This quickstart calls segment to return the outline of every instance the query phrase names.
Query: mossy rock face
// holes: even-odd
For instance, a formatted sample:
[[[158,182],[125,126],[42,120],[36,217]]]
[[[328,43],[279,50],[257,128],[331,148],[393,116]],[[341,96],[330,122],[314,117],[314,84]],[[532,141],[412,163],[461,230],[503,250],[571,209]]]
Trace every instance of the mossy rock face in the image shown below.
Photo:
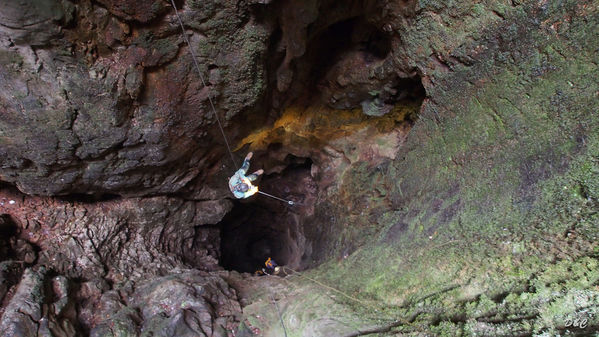
[[[599,96],[598,40],[593,30],[599,23],[599,8],[595,2],[566,1],[559,4],[525,2],[464,4],[418,2],[423,9],[408,25],[398,27],[404,44],[395,51],[402,62],[418,67],[425,75],[427,98],[403,148],[381,174],[355,164],[345,172],[344,181],[357,183],[340,185],[340,190],[353,190],[343,202],[350,211],[360,195],[360,186],[384,190],[384,199],[391,205],[386,212],[371,212],[369,217],[354,217],[354,227],[369,228],[350,234],[339,226],[340,242],[363,242],[351,255],[339,258],[343,249],[329,251],[331,259],[319,267],[288,281],[331,297],[345,306],[332,316],[370,312],[372,306],[381,311],[380,333],[415,335],[425,333],[448,336],[536,334],[543,335],[590,333],[597,330],[598,224],[599,138],[596,134],[599,119],[596,113]],[[356,331],[367,331],[372,323],[362,315],[363,322],[352,321]],[[354,298],[345,298],[309,279],[331,286]],[[377,206],[378,200],[371,195],[362,205]],[[298,309],[288,308],[283,317],[292,317]],[[461,14],[459,22],[451,18],[457,13]],[[340,319],[338,326],[350,325]],[[301,328],[293,334],[303,335]]]

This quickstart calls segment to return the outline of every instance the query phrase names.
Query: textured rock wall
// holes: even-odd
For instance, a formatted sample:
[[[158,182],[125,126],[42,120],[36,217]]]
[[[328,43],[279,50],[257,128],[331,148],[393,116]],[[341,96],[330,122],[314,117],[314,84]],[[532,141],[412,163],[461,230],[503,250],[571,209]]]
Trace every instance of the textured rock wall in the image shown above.
[[[18,186],[21,191],[34,194],[63,195],[74,193],[99,194],[110,193],[129,196],[183,192],[202,198],[214,197],[203,188],[217,177],[225,149],[208,104],[208,96],[213,99],[232,143],[280,115],[280,109],[297,101],[329,104],[333,107],[346,109],[362,107],[370,115],[384,115],[401,99],[423,96],[414,67],[400,64],[392,46],[400,44],[399,37],[391,34],[391,17],[382,17],[390,4],[356,0],[346,7],[331,2],[307,2],[282,1],[271,4],[186,1],[181,14],[207,86],[201,85],[171,8],[163,1],[146,2],[142,7],[121,1],[79,2],[50,0],[27,3],[9,1],[2,5],[1,62],[4,85],[0,96],[2,137],[0,179]],[[261,107],[269,102],[274,109]]]
[[[0,204],[18,228],[16,235],[41,251],[37,262],[48,266],[59,273],[74,278],[90,278],[103,277],[115,283],[164,273],[176,266],[187,266],[207,270],[218,270],[219,248],[219,230],[214,226],[231,207],[230,203],[210,201],[199,202],[165,197],[120,199],[91,202],[71,201],[45,197],[31,197],[7,189],[0,194]]]
[[[235,327],[240,310],[235,291],[229,287],[220,275],[204,272],[223,270],[218,264],[220,256],[220,230],[214,226],[231,207],[228,201],[188,201],[178,198],[161,197],[96,200],[79,196],[72,200],[24,195],[12,188],[4,187],[0,194],[0,205],[2,212],[3,253],[0,265],[0,298],[3,304],[0,321],[0,330],[7,336],[113,336],[120,333],[133,334],[140,330],[161,331],[166,335],[213,336],[225,336]],[[169,279],[159,279],[164,274],[174,274]]]
[[[288,288],[277,293],[284,324],[296,334],[356,336],[378,333],[382,335],[497,336],[530,335],[538,336],[594,334],[598,327],[597,283],[599,273],[597,255],[598,174],[597,103],[599,88],[597,80],[597,28],[599,9],[594,1],[489,1],[477,2],[415,1],[409,14],[399,10],[398,4],[386,3],[394,41],[392,52],[401,69],[417,69],[427,93],[419,117],[392,161],[374,168],[365,163],[352,163],[342,176],[334,203],[321,203],[316,212],[321,220],[332,213],[340,216],[321,223],[337,238],[329,247],[327,261],[313,271],[287,278]],[[268,337],[282,335],[283,328],[269,307],[256,301],[244,309],[250,327],[265,330]],[[265,324],[256,316],[270,316]],[[327,303],[332,298],[340,307]]]
[[[2,329],[16,335],[52,334],[57,335],[225,335],[241,321],[248,330],[271,336],[283,335],[282,322],[293,336],[357,336],[370,333],[420,335],[548,335],[590,332],[598,326],[596,226],[598,210],[597,67],[599,9],[595,1],[250,1],[226,2],[186,1],[177,3],[207,86],[199,81],[169,4],[164,1],[8,1],[0,4],[0,230],[5,234],[1,265]],[[283,234],[271,239],[297,245],[286,258],[295,267],[319,267],[284,279],[250,278],[218,270],[220,227],[215,226],[232,207],[225,180],[233,172],[207,98],[213,98],[230,140],[237,150],[254,149],[256,162],[266,169],[263,188],[303,204],[295,210],[273,211],[285,221],[266,217],[255,227]],[[300,176],[287,175],[295,157],[308,161]],[[587,318],[587,328],[566,326],[570,317]],[[295,179],[310,185],[308,194],[299,193]],[[273,309],[276,300],[281,317]]]
[[[249,17],[247,3],[240,9],[229,3],[188,3],[181,15],[198,32],[190,36],[208,86],[203,87],[198,79],[171,8],[162,1],[147,2],[143,6],[117,1],[72,3],[68,1],[9,1],[2,4],[1,59],[3,89],[0,94],[1,118],[1,180],[15,184],[25,193],[49,195],[77,193],[139,195],[177,192],[187,185],[206,178],[208,168],[218,163],[223,152],[212,114],[208,110],[207,96],[213,97],[223,118],[228,119],[254,106],[264,91],[261,53],[265,50],[266,31]]]

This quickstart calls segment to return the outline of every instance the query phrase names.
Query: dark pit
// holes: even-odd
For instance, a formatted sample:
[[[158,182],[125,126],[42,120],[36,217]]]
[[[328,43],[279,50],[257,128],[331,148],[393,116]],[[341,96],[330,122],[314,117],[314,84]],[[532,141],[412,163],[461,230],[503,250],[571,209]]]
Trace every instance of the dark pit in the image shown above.
[[[260,194],[255,195],[246,200],[236,200],[233,208],[223,219],[219,224],[221,231],[221,264],[225,269],[251,273],[262,268],[266,259],[270,257],[280,265],[285,265],[295,269],[302,269],[311,253],[314,242],[310,242],[305,236],[306,228],[310,222],[306,221],[310,215],[308,210],[312,207],[317,190],[317,185],[310,173],[313,162],[308,158],[300,158],[289,155],[285,160],[286,165],[283,170],[264,175],[257,183],[261,191],[288,200],[294,201],[296,205],[289,205],[282,201]]]

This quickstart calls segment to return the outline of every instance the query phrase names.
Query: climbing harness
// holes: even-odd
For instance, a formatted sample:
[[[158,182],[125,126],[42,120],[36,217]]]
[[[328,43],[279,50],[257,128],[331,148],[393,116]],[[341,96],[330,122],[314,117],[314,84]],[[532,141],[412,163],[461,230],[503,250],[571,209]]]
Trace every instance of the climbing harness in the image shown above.
[[[270,258],[272,257],[268,257],[266,261],[265,260],[265,265],[266,267],[271,269],[275,267],[276,266],[277,266],[276,262],[275,261]]]
[[[189,40],[186,35],[184,25],[180,16],[174,0],[170,0],[171,4],[173,8],[179,24],[181,28],[183,37],[185,41],[189,48],[193,61],[196,70],[200,78],[201,82],[204,87],[207,87],[199,67],[198,61],[194,51]],[[228,152],[233,163],[235,168],[239,168],[235,160],[230,146],[223,127],[219,117],[218,116],[215,106],[209,94],[208,99],[213,113],[216,119],[221,133],[225,142]],[[264,192],[259,191],[257,192],[261,194],[281,201],[291,205],[297,204],[293,201],[280,198]]]

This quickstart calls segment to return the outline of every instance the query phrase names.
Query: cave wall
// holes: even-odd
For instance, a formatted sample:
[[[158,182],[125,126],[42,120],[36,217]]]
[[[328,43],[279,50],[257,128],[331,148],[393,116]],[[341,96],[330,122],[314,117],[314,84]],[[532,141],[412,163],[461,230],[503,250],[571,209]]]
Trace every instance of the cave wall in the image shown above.
[[[328,221],[328,232],[337,235],[322,266],[290,281],[294,286],[278,296],[286,327],[305,334],[352,336],[372,334],[389,335],[484,335],[503,336],[524,335],[591,334],[597,329],[598,295],[596,287],[599,276],[597,254],[598,166],[597,109],[597,35],[595,31],[599,18],[597,3],[590,1],[519,1],[457,2],[418,1],[412,14],[399,19],[399,10],[390,10],[392,29],[402,40],[393,46],[393,53],[402,69],[417,68],[427,93],[417,119],[392,161],[372,168],[365,162],[353,162],[341,178],[335,202],[321,203],[315,214],[322,220],[334,213],[341,221]],[[268,314],[270,308],[255,302],[244,309],[253,327],[266,328],[270,337],[284,332],[273,316],[268,327],[254,317]],[[571,325],[575,318],[585,320],[585,327]],[[311,280],[343,290],[335,292]],[[331,305],[330,299],[343,307]]]
[[[502,335],[568,332],[565,321],[574,314],[588,317],[588,332],[597,327],[597,263],[596,232],[598,197],[597,80],[599,7],[592,1],[496,1],[468,2],[424,1],[313,1],[176,2],[208,85],[201,86],[168,2],[154,1],[138,5],[128,1],[10,1],[0,4],[0,167],[0,215],[10,237],[0,275],[9,287],[0,288],[3,304],[2,329],[16,333],[44,329],[42,317],[62,326],[62,333],[107,336],[144,330],[169,335],[226,333],[240,322],[269,336],[282,336],[281,320],[293,334],[315,336],[380,334]],[[284,260],[306,273],[280,281],[267,277],[250,281],[236,273],[222,272],[217,264],[224,215],[234,208],[224,182],[233,169],[206,98],[212,97],[239,159],[248,148],[256,152],[253,162],[265,168],[265,189],[301,203],[294,211],[276,211],[296,226],[285,233],[298,248]],[[302,193],[285,174],[288,156],[311,159],[301,176],[309,180],[310,194]],[[276,201],[260,199],[263,207],[277,208]],[[36,303],[25,312],[19,312],[20,303]],[[273,301],[278,301],[282,317],[273,314]],[[173,289],[168,297],[159,289]]]
[[[109,1],[103,2],[36,1],[28,3],[9,1],[1,5],[3,27],[0,31],[3,85],[0,98],[2,138],[0,180],[16,185],[24,193],[44,195],[64,195],[74,193],[98,194],[111,193],[131,196],[178,192],[189,184],[197,187],[191,190],[205,199],[196,183],[208,176],[207,169],[217,164],[224,151],[223,141],[213,141],[219,135],[207,101],[208,95],[215,100],[224,121],[254,106],[264,92],[262,56],[268,34],[266,28],[253,22],[246,4],[241,9],[230,3],[189,2],[181,16],[193,28],[203,33],[190,36],[208,86],[202,87],[171,7],[162,1],[152,1],[140,6],[132,2]],[[235,128],[229,136],[235,138]]]
[[[39,257],[26,262],[34,262],[48,266],[58,273],[73,278],[93,279],[102,278],[115,283],[163,274],[177,265],[188,265],[203,270],[217,270],[219,257],[219,229],[214,226],[231,207],[231,202],[206,201],[200,202],[164,197],[115,199],[99,201],[87,201],[28,196],[6,187],[0,196],[0,203],[7,218],[16,228],[11,235],[19,239],[24,239],[39,252]]]
[[[108,193],[130,196],[182,193],[197,199],[224,197],[228,192],[217,183],[235,167],[222,160],[226,151],[207,97],[214,101],[231,143],[235,144],[254,130],[274,122],[286,107],[296,104],[325,104],[338,109],[362,108],[367,115],[379,116],[389,112],[398,101],[408,98],[422,99],[424,93],[416,66],[401,64],[393,46],[401,43],[399,36],[391,33],[393,17],[382,16],[389,4],[370,1],[353,1],[347,6],[340,6],[333,1],[217,2],[184,2],[180,12],[207,86],[202,86],[172,9],[165,1],[155,1],[139,6],[120,1],[78,2],[52,0],[27,3],[9,1],[2,4],[2,74],[5,85],[0,96],[3,115],[0,126],[2,137],[0,179],[17,186],[23,192],[36,195],[101,194]]]

